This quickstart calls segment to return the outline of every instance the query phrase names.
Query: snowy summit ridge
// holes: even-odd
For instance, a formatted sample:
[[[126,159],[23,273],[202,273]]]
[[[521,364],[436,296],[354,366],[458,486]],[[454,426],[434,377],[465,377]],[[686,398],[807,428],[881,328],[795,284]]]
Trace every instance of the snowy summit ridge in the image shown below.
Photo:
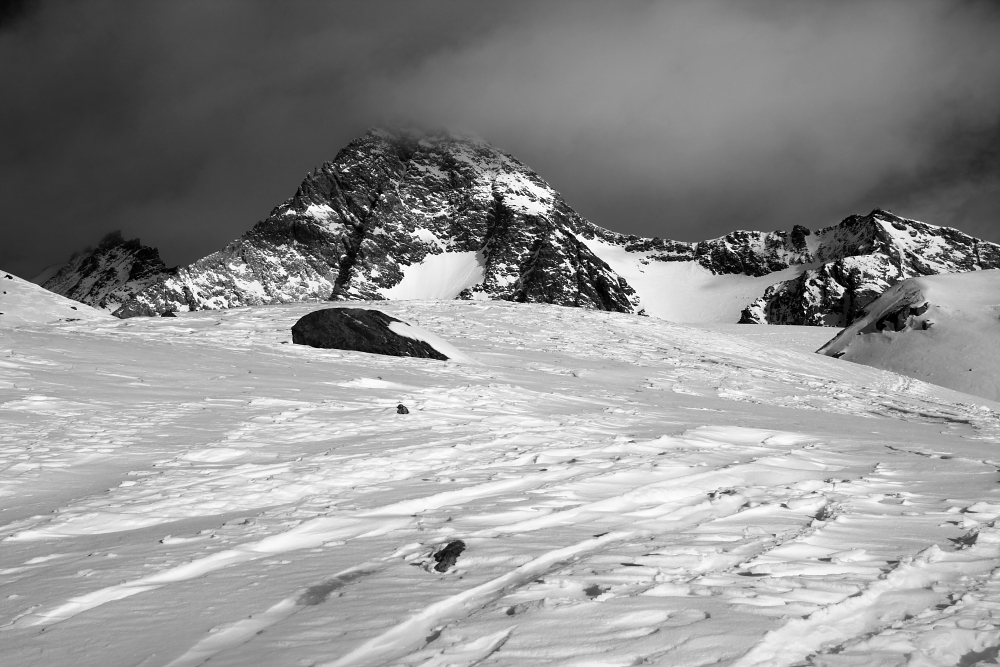
[[[582,219],[535,171],[479,137],[444,132],[371,130],[305,177],[297,192],[246,233],[221,250],[184,267],[168,270],[157,257],[135,262],[140,253],[121,240],[79,258],[44,285],[49,289],[125,317],[183,311],[323,300],[477,299],[546,303],[628,313],[642,313],[679,322],[733,322],[846,326],[887,288],[908,277],[1000,267],[1000,247],[955,230],[906,219],[880,209],[816,231],[797,224],[791,232],[736,231],[715,240],[684,242],[619,234]]]

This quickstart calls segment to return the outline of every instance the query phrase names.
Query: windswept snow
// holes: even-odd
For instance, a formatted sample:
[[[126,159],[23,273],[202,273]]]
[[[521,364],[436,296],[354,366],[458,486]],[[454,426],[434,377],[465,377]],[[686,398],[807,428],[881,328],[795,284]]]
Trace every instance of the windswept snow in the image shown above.
[[[1000,652],[1000,549],[997,445],[1000,440],[1000,405],[885,371],[812,354],[791,327],[778,330],[780,346],[757,334],[695,328],[631,315],[532,304],[398,301],[372,305],[448,340],[479,363],[435,362],[290,345],[289,327],[315,305],[296,304],[3,329],[0,337],[0,664],[22,667],[210,666],[707,665],[790,667],[801,665],[973,665]],[[455,539],[467,547],[447,574],[435,572],[433,554]]]
[[[868,307],[861,318],[820,349],[821,353],[866,365],[893,371],[929,382],[994,400],[1000,400],[1000,309],[1000,270],[985,270],[971,273],[939,275],[908,279],[892,287]]]
[[[0,329],[10,327],[30,324],[53,323],[61,321],[91,321],[113,319],[109,314],[78,302],[53,293],[21,278],[0,270]]]
[[[454,299],[461,292],[482,282],[485,276],[483,253],[470,251],[468,252],[446,252],[438,254],[428,254],[421,262],[403,267],[404,277],[399,283],[381,291],[385,298],[395,300],[415,300]]]

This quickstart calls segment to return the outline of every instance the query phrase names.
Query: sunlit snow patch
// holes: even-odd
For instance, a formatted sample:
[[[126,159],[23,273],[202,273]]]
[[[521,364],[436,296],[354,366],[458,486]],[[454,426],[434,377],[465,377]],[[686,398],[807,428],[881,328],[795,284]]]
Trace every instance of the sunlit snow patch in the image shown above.
[[[740,274],[718,275],[712,273],[694,261],[662,261],[648,257],[654,253],[628,251],[623,247],[607,243],[596,238],[591,239],[576,237],[621,276],[637,291],[646,314],[675,322],[720,323],[734,323],[739,322],[742,310],[760,296],[771,285],[797,277],[811,265],[799,265],[758,277]]]
[[[485,277],[485,261],[481,252],[466,251],[468,252],[450,252],[433,255],[427,255],[423,261],[403,268],[404,277],[398,284],[382,291],[383,297],[393,300],[411,300],[454,299],[463,290],[481,283]]]

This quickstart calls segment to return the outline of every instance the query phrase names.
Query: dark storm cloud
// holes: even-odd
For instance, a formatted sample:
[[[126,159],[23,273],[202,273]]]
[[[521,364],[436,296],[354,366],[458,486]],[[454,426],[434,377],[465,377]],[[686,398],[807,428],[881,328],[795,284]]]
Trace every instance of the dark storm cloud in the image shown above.
[[[932,208],[936,189],[978,191],[997,187],[997,160],[983,158],[995,146],[1000,108],[1000,18],[992,5],[968,3],[654,3],[622,13],[613,5],[592,6],[591,10],[543,15],[515,37],[498,34],[462,53],[436,56],[398,85],[384,87],[394,100],[420,99],[429,119],[450,114],[473,127],[491,128],[491,138],[519,154],[538,154],[531,161],[584,213],[610,227],[696,239],[739,227],[773,229],[799,222],[816,227],[877,205],[900,207],[913,215]],[[941,204],[936,222],[947,223],[954,212]],[[998,230],[981,225],[980,232],[998,238]]]
[[[0,32],[0,78],[6,98],[0,106],[0,267],[27,275],[118,228],[160,247],[168,262],[187,262],[220,247],[292,194],[301,177],[370,125],[403,118],[471,128],[530,164],[586,216],[611,229],[685,239],[712,237],[736,228],[785,229],[796,223],[817,227],[880,204],[940,224],[962,223],[969,231],[997,240],[1000,125],[1000,16],[991,3],[909,1],[880,3],[704,2],[582,2],[98,3],[42,2],[21,13]]]

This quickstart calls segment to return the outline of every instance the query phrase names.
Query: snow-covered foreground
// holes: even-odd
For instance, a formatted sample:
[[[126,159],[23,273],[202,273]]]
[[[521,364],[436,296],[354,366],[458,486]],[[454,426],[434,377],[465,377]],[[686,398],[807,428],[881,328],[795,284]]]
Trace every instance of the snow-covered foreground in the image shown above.
[[[1000,638],[1000,531],[991,524],[1000,514],[1000,405],[874,369],[813,354],[816,330],[774,329],[779,346],[755,331],[702,330],[642,317],[549,306],[492,302],[390,302],[377,307],[447,339],[480,363],[455,363],[320,350],[291,345],[289,327],[316,304],[183,314],[177,318],[76,322],[2,330],[0,341],[0,664],[25,666],[289,665],[971,665],[996,658]],[[458,538],[467,544],[454,569],[435,573],[432,553]]]

